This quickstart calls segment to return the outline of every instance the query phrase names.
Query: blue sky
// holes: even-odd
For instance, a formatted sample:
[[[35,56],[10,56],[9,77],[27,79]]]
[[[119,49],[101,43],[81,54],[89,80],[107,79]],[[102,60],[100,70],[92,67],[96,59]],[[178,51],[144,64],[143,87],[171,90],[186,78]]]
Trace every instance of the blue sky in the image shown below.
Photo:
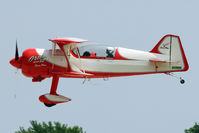
[[[149,132],[158,133],[166,133],[170,132],[181,133],[186,128],[191,127],[194,123],[199,121],[198,90],[198,48],[199,50],[198,41],[199,22],[198,15],[199,9],[197,0],[163,0],[102,0],[98,1],[86,0],[82,1],[78,0],[70,1],[65,0],[49,1],[45,0],[41,1],[37,0],[31,1],[22,0],[14,1],[8,0],[0,2],[0,11],[1,63],[1,88],[0,130],[5,133],[10,133],[19,129],[19,126],[29,127],[29,120],[48,121],[58,121],[68,124],[72,126],[77,125],[81,126],[89,133],[99,133],[103,132],[108,133],[134,132],[139,133]],[[183,77],[187,82],[182,86],[176,78],[161,74],[138,76],[116,78],[112,78],[107,81],[103,81],[103,79],[94,79],[82,85],[82,79],[60,79],[57,92],[72,99],[72,101],[67,103],[58,105],[52,108],[46,108],[43,104],[39,102],[38,97],[43,94],[48,93],[51,85],[51,79],[47,79],[40,83],[32,83],[30,79],[23,76],[20,71],[15,75],[15,69],[9,64],[9,60],[13,58],[15,53],[15,41],[18,40],[20,56],[22,51],[28,48],[51,48],[51,43],[47,40],[50,38],[67,36],[84,38],[96,42],[108,44],[112,46],[117,46],[148,51],[152,49],[155,45],[167,33],[180,36],[190,67],[189,71],[185,73],[178,73],[178,75]]]

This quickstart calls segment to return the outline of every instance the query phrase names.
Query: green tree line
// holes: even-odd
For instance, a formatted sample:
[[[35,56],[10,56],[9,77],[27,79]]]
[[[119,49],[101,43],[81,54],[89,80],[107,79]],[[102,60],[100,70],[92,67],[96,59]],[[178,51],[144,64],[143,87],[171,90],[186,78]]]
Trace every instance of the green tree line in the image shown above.
[[[188,129],[185,129],[185,133],[199,133],[199,123],[195,123],[194,126]]]
[[[27,129],[23,128],[25,127],[20,127],[19,131],[14,132],[17,133],[87,133],[83,131],[82,127],[75,126],[71,127],[66,124],[62,124],[59,122],[53,122],[55,123],[50,122],[46,123],[46,122],[39,123],[36,121],[30,121],[31,126]]]

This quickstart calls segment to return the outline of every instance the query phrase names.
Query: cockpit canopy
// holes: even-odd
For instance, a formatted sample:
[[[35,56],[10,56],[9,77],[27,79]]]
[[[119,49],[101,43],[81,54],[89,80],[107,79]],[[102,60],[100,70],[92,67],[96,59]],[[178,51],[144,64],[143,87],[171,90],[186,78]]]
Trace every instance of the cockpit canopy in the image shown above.
[[[73,49],[73,52],[77,57],[79,52],[79,56],[82,57],[103,57],[114,58],[116,49],[115,47],[111,47],[98,45],[91,45],[81,46],[81,45],[77,47],[78,48]]]

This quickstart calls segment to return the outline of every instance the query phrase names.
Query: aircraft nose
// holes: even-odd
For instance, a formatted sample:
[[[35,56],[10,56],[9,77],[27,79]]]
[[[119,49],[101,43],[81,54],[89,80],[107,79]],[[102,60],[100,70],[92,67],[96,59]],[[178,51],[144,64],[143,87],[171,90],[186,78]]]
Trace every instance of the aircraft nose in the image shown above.
[[[20,56],[18,60],[14,60],[16,59],[14,57],[11,61],[10,59],[10,64],[15,67],[17,68],[21,68],[21,61],[20,63],[21,58]]]

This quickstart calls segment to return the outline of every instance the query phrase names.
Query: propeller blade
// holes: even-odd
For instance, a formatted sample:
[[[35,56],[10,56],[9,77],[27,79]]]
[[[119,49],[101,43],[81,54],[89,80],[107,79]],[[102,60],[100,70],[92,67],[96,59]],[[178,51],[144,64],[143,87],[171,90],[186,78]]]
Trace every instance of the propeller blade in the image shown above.
[[[19,55],[18,51],[17,40],[16,42],[16,47],[15,60],[17,61],[19,59]]]

